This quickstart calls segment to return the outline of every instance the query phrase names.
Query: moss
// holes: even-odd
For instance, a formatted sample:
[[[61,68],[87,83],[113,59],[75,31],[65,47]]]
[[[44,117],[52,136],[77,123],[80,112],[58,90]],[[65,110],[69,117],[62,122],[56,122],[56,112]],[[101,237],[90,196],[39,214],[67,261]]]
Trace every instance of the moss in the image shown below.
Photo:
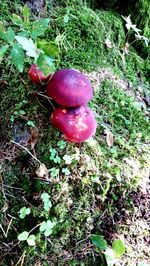
[[[86,7],[82,7],[79,11],[71,8],[70,15],[70,20],[66,25],[62,19],[66,12],[64,9],[59,8],[55,13],[55,15],[57,18],[53,23],[49,34],[50,38],[52,35],[56,37],[58,33],[60,34],[64,34],[65,38],[62,47],[62,55],[60,65],[60,67],[71,67],[83,69],[90,71],[95,69],[96,65],[106,65],[107,61],[106,59],[107,55],[107,49],[104,44],[106,36],[106,30],[110,37],[113,37],[113,41],[120,45],[122,38],[123,40],[124,32],[122,26],[122,22],[120,18],[116,15],[110,12],[106,13],[101,11],[98,15],[91,10]],[[119,32],[119,34],[116,33]]]
[[[51,27],[47,35],[48,39],[53,39],[59,35],[60,38],[62,38],[61,49],[61,58],[59,68],[74,68],[82,70],[83,69],[89,72],[96,69],[97,66],[102,67],[111,67],[114,71],[114,72],[136,84],[140,81],[139,76],[143,76],[140,74],[146,69],[145,65],[145,61],[137,55],[136,51],[131,47],[128,54],[125,58],[125,64],[123,64],[122,57],[122,48],[125,44],[125,32],[124,23],[121,17],[116,13],[112,11],[97,11],[95,12],[85,6],[80,7],[80,9],[76,9],[70,6],[66,8],[62,8],[60,7],[56,10],[54,15],[56,19],[52,21]],[[69,8],[70,12],[69,19],[68,23],[64,23],[63,18]],[[105,42],[106,38],[109,38],[114,48],[111,49],[106,46]]]

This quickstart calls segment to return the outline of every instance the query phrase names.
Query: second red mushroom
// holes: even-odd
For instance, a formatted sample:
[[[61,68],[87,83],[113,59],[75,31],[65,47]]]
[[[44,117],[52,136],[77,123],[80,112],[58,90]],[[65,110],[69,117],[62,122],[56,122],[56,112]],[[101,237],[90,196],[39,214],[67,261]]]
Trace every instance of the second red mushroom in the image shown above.
[[[60,129],[61,132],[63,132],[65,139],[71,142],[81,143],[87,140],[95,134],[96,128],[96,121],[94,117],[93,113],[88,106],[79,106],[81,107],[73,108],[59,107],[55,109],[51,116],[52,122],[56,127]]]

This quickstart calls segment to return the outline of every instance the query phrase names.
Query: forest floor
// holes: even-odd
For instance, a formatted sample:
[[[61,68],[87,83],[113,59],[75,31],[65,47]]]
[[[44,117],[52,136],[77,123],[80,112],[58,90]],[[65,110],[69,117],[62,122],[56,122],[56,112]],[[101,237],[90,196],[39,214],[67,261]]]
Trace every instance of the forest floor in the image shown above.
[[[45,35],[46,39],[54,40],[59,37],[62,41],[61,46],[60,62],[58,68],[72,68],[81,70],[91,81],[95,95],[89,105],[95,115],[97,122],[97,128],[96,135],[87,142],[80,144],[69,143],[64,140],[62,135],[50,122],[50,118],[53,108],[45,94],[43,88],[32,84],[28,77],[29,62],[26,62],[26,67],[24,73],[18,73],[13,65],[9,61],[9,56],[1,61],[0,70],[0,206],[0,260],[2,266],[17,265],[35,266],[62,265],[141,266],[150,266],[150,184],[149,180],[150,164],[150,130],[149,121],[150,99],[148,71],[148,59],[143,57],[138,51],[138,47],[129,46],[128,51],[124,53],[126,34],[125,24],[120,14],[113,11],[98,10],[94,11],[85,5],[72,1],[67,5],[62,0],[60,5],[47,1],[39,1],[39,6],[34,6],[33,1],[28,1],[32,19],[50,17],[50,26]],[[2,20],[6,27],[12,27],[11,15],[14,13],[21,16],[23,3],[17,0],[12,2],[6,0],[1,5]],[[33,237],[30,242],[18,240],[18,235],[23,232],[29,232]],[[117,256],[114,255],[114,244],[117,239],[117,248]],[[40,229],[41,222],[45,222],[45,229]],[[50,235],[46,236],[46,230],[51,230]],[[0,39],[0,46],[4,41]],[[48,210],[44,205],[48,203]],[[95,235],[96,241],[92,240]]]

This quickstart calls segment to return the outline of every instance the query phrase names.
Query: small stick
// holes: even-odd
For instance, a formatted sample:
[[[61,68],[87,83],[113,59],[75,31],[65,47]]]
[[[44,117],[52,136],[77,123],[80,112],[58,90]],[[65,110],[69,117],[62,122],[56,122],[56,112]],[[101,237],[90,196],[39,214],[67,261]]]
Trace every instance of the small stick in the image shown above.
[[[51,101],[52,98],[51,98],[47,96],[37,92],[37,95],[39,95],[46,98],[49,102],[54,110],[55,110],[55,108]]]
[[[19,75],[20,78],[22,82],[25,86],[28,90],[28,87],[23,78]]]
[[[33,228],[29,231],[29,234],[42,224],[43,223],[40,223],[38,224]]]
[[[35,97],[41,107],[45,109],[45,107],[44,107],[36,96],[35,94]]]
[[[8,232],[10,228],[11,224],[13,220],[13,219],[12,217],[8,225],[6,232],[4,230],[1,224],[0,223],[0,227],[5,237],[7,238]]]
[[[24,190],[21,188],[15,187],[3,184],[4,187],[6,187],[19,190]]]
[[[55,110],[55,108],[50,99],[48,99],[49,102],[54,110]]]
[[[40,164],[42,164],[39,159],[38,159],[26,148],[20,144],[12,140],[11,141],[12,143],[19,146],[20,147],[29,153],[34,160],[35,160]]]
[[[23,253],[16,264],[14,265],[16,266],[20,264],[20,266],[23,266],[25,256],[26,252],[25,250]]]
[[[8,225],[6,232],[6,236],[7,238],[8,232],[9,230],[13,220],[13,219],[12,217]]]
[[[36,92],[36,94],[46,98],[52,100],[52,98],[50,98],[50,97],[39,92]]]

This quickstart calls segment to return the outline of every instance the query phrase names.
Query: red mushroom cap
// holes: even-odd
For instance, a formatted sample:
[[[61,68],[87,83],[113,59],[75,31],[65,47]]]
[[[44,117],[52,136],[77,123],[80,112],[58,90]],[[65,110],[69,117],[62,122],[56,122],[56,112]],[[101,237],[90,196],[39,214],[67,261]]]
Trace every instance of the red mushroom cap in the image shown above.
[[[35,84],[39,84],[44,83],[48,81],[51,75],[52,74],[49,74],[45,76],[43,72],[34,64],[33,63],[30,67],[29,72],[28,70],[28,74],[30,78]]]
[[[92,87],[90,82],[83,74],[76,70],[72,69],[61,69],[63,70],[58,70],[53,76],[47,86],[47,92],[49,96],[50,97],[54,99],[57,103],[63,106],[70,107],[75,107],[83,105],[90,101],[93,96],[93,92]]]
[[[96,130],[96,121],[94,117],[93,113],[88,106],[81,106],[79,107],[73,108],[59,107],[55,109],[51,116],[52,122],[56,127],[60,129],[60,131],[64,133],[64,136],[68,141],[73,142],[80,143],[85,141],[94,135]]]

